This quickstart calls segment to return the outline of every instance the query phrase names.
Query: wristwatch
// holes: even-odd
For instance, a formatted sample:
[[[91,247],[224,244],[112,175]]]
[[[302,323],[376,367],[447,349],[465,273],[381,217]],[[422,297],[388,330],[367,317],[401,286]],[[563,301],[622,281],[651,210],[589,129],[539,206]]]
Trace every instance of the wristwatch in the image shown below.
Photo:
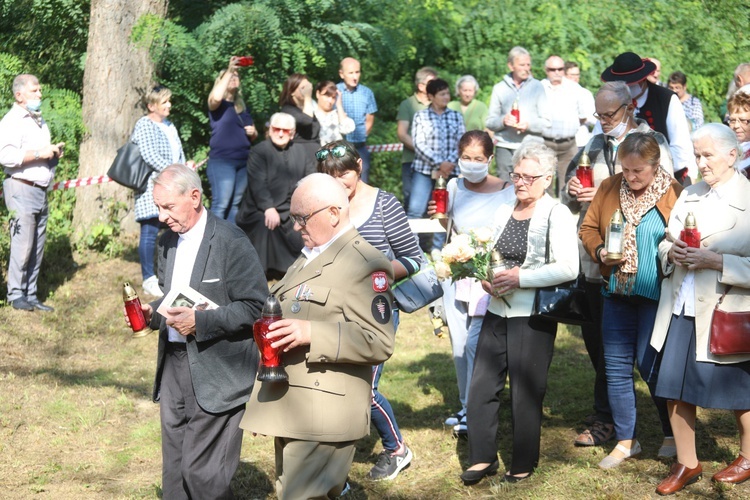
[[[35,150],[34,153],[34,159],[37,160],[40,158],[39,150]]]

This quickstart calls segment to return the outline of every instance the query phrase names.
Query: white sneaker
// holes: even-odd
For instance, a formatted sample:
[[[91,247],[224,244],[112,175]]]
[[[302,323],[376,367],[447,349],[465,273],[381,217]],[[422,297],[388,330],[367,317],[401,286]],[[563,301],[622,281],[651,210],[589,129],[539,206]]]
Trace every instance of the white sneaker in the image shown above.
[[[463,408],[447,418],[444,423],[446,426],[450,426],[452,427],[458,425],[463,418],[465,418],[466,410],[467,409]]]
[[[164,295],[160,288],[159,289],[158,278],[155,276],[151,276],[151,277],[143,281],[142,287],[143,291],[147,294],[158,298]]]

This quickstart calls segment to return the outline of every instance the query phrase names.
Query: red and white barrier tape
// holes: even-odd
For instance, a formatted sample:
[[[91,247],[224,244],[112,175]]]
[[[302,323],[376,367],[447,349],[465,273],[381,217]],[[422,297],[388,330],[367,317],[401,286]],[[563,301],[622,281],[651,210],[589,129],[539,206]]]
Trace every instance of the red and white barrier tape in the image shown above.
[[[49,188],[50,191],[81,187],[82,186],[88,186],[113,182],[109,177],[105,175],[95,176],[56,182]],[[395,152],[403,150],[403,144],[399,143],[393,144],[384,144],[367,146],[368,150],[373,153],[386,152]],[[204,160],[194,165],[196,170],[208,161]],[[0,196],[2,196],[2,190],[0,190]]]
[[[402,151],[404,145],[400,143],[391,144],[371,145],[366,148],[371,152],[375,153],[382,152],[387,152]]]

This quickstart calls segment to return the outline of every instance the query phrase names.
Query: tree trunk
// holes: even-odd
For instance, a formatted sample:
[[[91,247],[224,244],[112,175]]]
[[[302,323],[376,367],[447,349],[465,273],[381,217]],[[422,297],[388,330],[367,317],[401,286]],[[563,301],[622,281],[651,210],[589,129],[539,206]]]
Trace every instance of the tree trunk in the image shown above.
[[[92,0],[83,88],[82,114],[87,133],[81,142],[79,177],[105,175],[118,149],[129,137],[137,120],[145,113],[142,103],[142,96],[152,83],[154,65],[146,49],[133,46],[129,41],[133,26],[143,14],[152,14],[163,18],[167,13],[168,0]],[[120,210],[118,216],[125,232],[134,232],[138,229],[133,218],[133,199],[131,191],[114,183],[109,183],[77,188],[73,223],[75,230],[75,238],[79,239],[88,233],[94,225],[107,219],[116,202],[124,202],[127,212]]]

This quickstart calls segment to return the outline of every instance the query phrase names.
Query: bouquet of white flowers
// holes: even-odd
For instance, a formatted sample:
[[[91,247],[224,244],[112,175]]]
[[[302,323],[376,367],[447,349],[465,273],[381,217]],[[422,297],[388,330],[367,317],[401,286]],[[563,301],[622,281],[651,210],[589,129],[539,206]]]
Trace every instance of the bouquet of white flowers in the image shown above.
[[[489,271],[492,251],[492,231],[486,227],[471,230],[468,234],[460,234],[453,237],[450,243],[446,244],[442,250],[442,259],[434,263],[435,270],[439,278],[443,280],[450,278],[454,282],[464,278],[475,278],[479,280],[487,280]]]

